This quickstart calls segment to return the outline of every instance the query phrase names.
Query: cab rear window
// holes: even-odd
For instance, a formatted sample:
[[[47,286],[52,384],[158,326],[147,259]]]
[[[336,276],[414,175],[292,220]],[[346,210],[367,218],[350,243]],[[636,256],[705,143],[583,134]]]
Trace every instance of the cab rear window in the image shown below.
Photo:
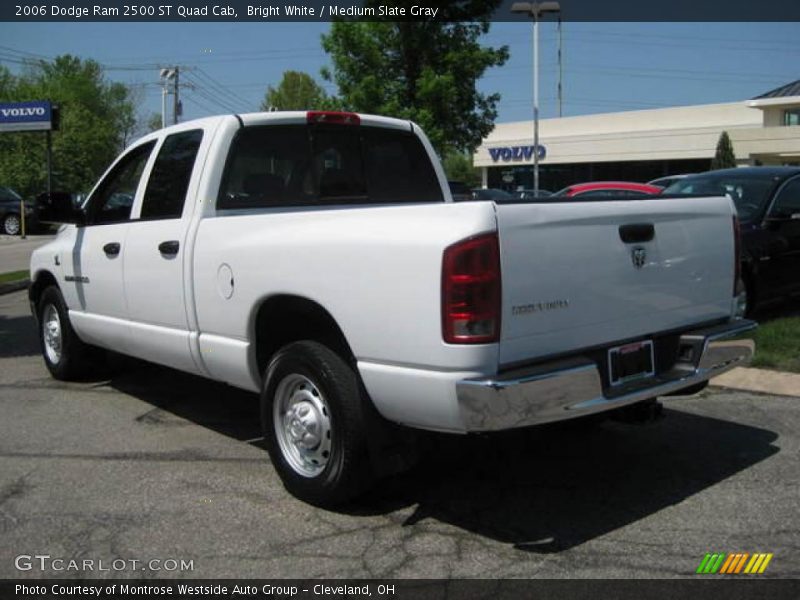
[[[239,131],[231,147],[224,174],[217,205],[219,209],[241,209],[269,207],[345,204],[383,204],[425,202],[440,202],[444,200],[434,169],[420,140],[410,132],[361,126],[355,127],[336,125],[284,125],[246,127]]]

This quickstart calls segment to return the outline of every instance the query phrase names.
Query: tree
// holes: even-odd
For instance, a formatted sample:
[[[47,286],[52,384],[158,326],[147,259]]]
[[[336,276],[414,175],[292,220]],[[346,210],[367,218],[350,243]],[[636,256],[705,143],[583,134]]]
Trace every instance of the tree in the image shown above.
[[[144,129],[146,133],[154,132],[162,128],[162,115],[158,113],[152,113],[144,120]]]
[[[265,97],[261,105],[262,110],[276,109],[281,110],[296,110],[331,109],[334,101],[328,97],[324,89],[309,75],[303,72],[289,70],[284,72],[283,77],[277,87],[268,86]]]
[[[443,157],[442,164],[448,179],[449,180],[464,182],[468,187],[478,187],[481,183],[481,175],[479,170],[473,166],[472,157],[470,154],[459,151],[451,150]]]
[[[508,47],[493,48],[481,46],[478,39],[489,31],[489,15],[498,2],[476,0],[468,3],[470,12],[459,15],[453,12],[466,3],[451,3],[448,18],[463,17],[466,22],[333,22],[329,34],[321,36],[323,48],[331,55],[333,70],[323,70],[323,77],[336,82],[342,104],[346,109],[413,120],[423,128],[440,154],[444,156],[449,149],[473,151],[493,128],[499,94],[486,95],[477,91],[476,82],[488,68],[504,64],[508,57]],[[370,0],[366,5],[378,4]]]
[[[61,117],[60,130],[52,133],[53,153],[53,189],[73,192],[88,191],[109,164],[124,146],[130,142],[136,127],[135,107],[127,87],[121,84],[106,81],[99,63],[66,55],[58,57],[51,62],[39,61],[29,63],[21,74],[15,76],[0,70],[0,101],[8,102],[34,100],[48,100],[60,107]],[[44,135],[36,132],[0,133],[0,182],[15,189],[27,198],[46,190],[46,144]]]
[[[711,170],[737,167],[736,166],[736,159],[731,141],[726,131],[723,131],[720,135],[717,145],[715,155],[711,163]]]

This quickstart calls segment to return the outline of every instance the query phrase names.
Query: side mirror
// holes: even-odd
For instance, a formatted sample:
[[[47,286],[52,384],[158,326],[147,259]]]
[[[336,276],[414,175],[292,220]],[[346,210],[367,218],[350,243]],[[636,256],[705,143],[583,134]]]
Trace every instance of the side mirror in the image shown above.
[[[85,223],[85,214],[79,205],[74,202],[72,194],[64,192],[53,192],[49,193],[43,193],[36,197],[36,202],[38,210],[38,218],[40,222],[54,224],[72,224],[81,225]]]

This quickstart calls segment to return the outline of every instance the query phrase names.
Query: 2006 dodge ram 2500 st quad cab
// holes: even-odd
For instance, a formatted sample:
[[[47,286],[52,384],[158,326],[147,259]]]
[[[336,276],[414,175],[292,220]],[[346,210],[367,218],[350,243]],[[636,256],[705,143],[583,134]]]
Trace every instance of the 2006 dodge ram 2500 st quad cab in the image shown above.
[[[289,492],[309,502],[329,505],[352,497],[383,471],[391,472],[413,428],[463,433],[517,428],[614,409],[671,393],[699,389],[709,378],[749,359],[754,345],[742,336],[756,324],[736,319],[737,221],[731,199],[722,197],[495,204],[488,201],[452,202],[445,175],[425,134],[409,121],[348,113],[288,112],[213,117],[177,125],[145,136],[116,159],[80,208],[53,194],[42,218],[69,224],[32,256],[30,302],[37,319],[45,363],[54,377],[67,380],[88,368],[101,349],[109,349],[260,393],[263,427],[271,459]]]

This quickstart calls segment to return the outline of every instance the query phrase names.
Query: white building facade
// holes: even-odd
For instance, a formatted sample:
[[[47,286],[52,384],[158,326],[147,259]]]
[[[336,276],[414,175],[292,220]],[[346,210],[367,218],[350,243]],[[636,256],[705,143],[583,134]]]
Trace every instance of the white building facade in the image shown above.
[[[800,79],[749,101],[601,114],[540,120],[540,187],[554,191],[568,185],[589,181],[622,180],[644,182],[669,174],[701,172],[709,169],[720,135],[724,130],[730,135],[738,165],[800,165]],[[532,187],[533,147],[533,121],[498,124],[474,154],[474,165],[483,171],[483,186],[512,190]]]

